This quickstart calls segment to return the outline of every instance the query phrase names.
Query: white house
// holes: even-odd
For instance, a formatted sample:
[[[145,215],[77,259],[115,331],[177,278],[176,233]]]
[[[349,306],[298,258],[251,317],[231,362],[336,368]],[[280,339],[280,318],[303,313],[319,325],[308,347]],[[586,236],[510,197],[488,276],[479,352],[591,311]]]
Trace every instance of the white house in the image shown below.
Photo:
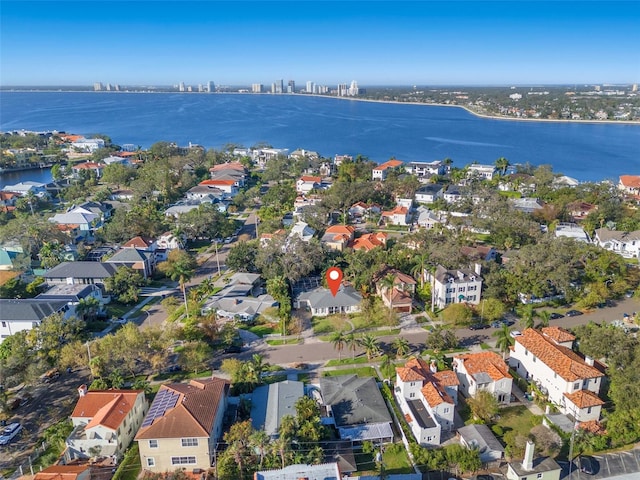
[[[318,176],[309,176],[303,175],[297,180],[296,185],[296,191],[300,194],[307,194],[313,190],[320,188],[322,183],[322,178]]]
[[[225,193],[225,197],[232,197],[236,195],[239,190],[238,185],[236,180],[232,179],[209,179],[199,183],[200,186],[209,186],[214,187],[220,190]]]
[[[618,188],[624,192],[633,195],[640,195],[640,175],[621,175],[619,178]]]
[[[59,313],[63,314],[65,318],[70,317],[74,311],[68,304],[66,299],[61,300],[41,299],[0,299],[0,343],[5,339],[19,331],[30,330],[36,327],[48,317],[54,314]]]
[[[512,462],[508,464],[506,476],[507,480],[560,480],[562,469],[558,463],[550,457],[542,457],[534,458],[535,446],[533,442],[527,441],[524,458],[521,462]]]
[[[467,174],[469,178],[478,177],[487,180],[492,180],[497,173],[497,168],[493,165],[472,164],[467,166]]]
[[[36,196],[41,198],[47,196],[48,194],[46,190],[46,184],[38,182],[28,181],[24,182],[20,182],[16,184],[12,185],[5,185],[1,191],[14,193],[20,196],[25,196],[30,193],[32,193]]]
[[[396,206],[395,208],[389,211],[383,211],[381,215],[381,222],[384,221],[391,225],[397,225],[404,226],[409,225],[411,216],[409,210],[406,206]]]
[[[310,291],[301,293],[296,300],[296,308],[308,308],[313,316],[326,316],[334,314],[342,314],[357,313],[361,311],[362,296],[353,287],[344,285],[339,288],[337,295],[333,296],[330,290],[320,287]]]
[[[388,161],[373,168],[372,173],[372,180],[382,180],[386,179],[388,172],[403,165],[404,163],[403,161],[393,159]]]
[[[292,228],[289,234],[289,237],[300,237],[303,241],[308,242],[312,239],[316,231],[306,223],[301,221],[295,223]]]
[[[101,148],[104,148],[105,144],[104,140],[100,138],[93,138],[89,139],[82,137],[73,142],[71,145],[74,149],[80,152],[87,153],[92,153]]]
[[[114,456],[120,459],[136,434],[148,409],[148,404],[143,390],[98,390],[88,391],[86,385],[82,385],[78,390],[80,396],[71,416],[72,423],[74,428],[66,440],[65,460],[69,462],[75,459],[87,459],[94,456]]]
[[[480,275],[480,265],[476,264],[475,270],[465,269],[460,269],[448,270],[442,266],[438,266],[434,274],[427,271],[424,272],[425,280],[431,282],[433,303],[435,307],[442,309],[451,304],[456,303],[468,303],[476,305],[480,303],[483,279]]]
[[[419,226],[428,229],[433,229],[436,225],[440,225],[442,223],[440,217],[433,211],[424,206],[419,206],[416,210],[417,217],[416,222]]]
[[[457,401],[457,389],[459,382],[454,371],[438,371],[434,364],[428,365],[422,358],[412,358],[403,367],[396,367],[396,386],[394,392],[400,407],[418,443],[423,446],[440,444],[442,431],[450,431],[454,425],[454,412]]]
[[[406,172],[411,174],[421,179],[426,179],[434,175],[441,175],[445,173],[445,166],[443,162],[438,160],[430,162],[410,162],[405,165]]]
[[[435,202],[438,198],[442,198],[444,193],[444,186],[440,184],[426,184],[417,189],[415,193],[415,201],[419,203],[431,203]]]
[[[548,396],[548,400],[556,405],[561,412],[572,417],[579,423],[599,419],[601,408],[604,403],[598,396],[605,375],[596,365],[592,358],[584,357],[572,350],[574,335],[558,327],[545,327],[540,331],[529,328],[515,338],[515,344],[510,354],[509,363],[521,376],[536,384],[542,393]]]
[[[456,374],[460,383],[460,390],[465,397],[472,397],[479,391],[483,390],[492,393],[501,404],[509,404],[513,380],[508,371],[508,366],[501,356],[494,352],[487,351],[460,355],[454,357],[452,367]]]
[[[630,232],[616,231],[603,228],[595,229],[595,235],[593,240],[595,244],[605,249],[616,253],[626,258],[640,258],[640,230]]]
[[[570,223],[560,223],[556,225],[555,234],[556,237],[563,237],[572,238],[579,242],[589,243],[590,241],[589,237],[585,231],[581,227],[576,224]]]

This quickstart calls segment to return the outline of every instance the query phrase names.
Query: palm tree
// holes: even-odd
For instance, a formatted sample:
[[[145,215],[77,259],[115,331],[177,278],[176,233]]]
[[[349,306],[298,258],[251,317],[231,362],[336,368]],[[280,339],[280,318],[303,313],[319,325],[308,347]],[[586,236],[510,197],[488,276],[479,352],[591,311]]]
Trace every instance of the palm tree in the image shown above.
[[[341,359],[341,353],[344,348],[346,341],[346,337],[343,331],[339,331],[333,333],[330,340],[334,347],[339,353],[339,362]]]
[[[262,469],[265,456],[266,456],[267,449],[271,441],[271,439],[264,430],[255,430],[251,435],[249,439],[250,445],[256,449],[260,457],[259,468]]]
[[[543,310],[537,313],[537,315],[541,320],[540,325],[541,327],[545,327],[549,326],[550,318],[551,318],[551,314],[548,310]]]
[[[500,170],[502,176],[505,174],[507,169],[510,165],[510,163],[505,157],[501,157],[496,160],[495,164],[496,168]]]
[[[382,375],[386,378],[390,378],[393,374],[393,363],[390,356],[385,354],[386,355],[382,355],[380,363],[380,371]]]
[[[377,338],[369,334],[365,334],[359,339],[359,343],[364,349],[368,359],[370,360],[376,356],[380,354],[380,348],[379,343]]]
[[[410,352],[410,346],[409,342],[406,338],[402,337],[398,337],[393,341],[392,346],[395,351],[397,357],[403,357]]]
[[[100,307],[100,302],[95,297],[91,296],[82,299],[79,301],[75,311],[78,316],[84,320],[93,320],[96,318],[98,311]]]
[[[353,332],[349,332],[345,337],[345,342],[348,348],[352,353],[352,358],[355,358],[355,353],[358,348],[359,344],[360,346],[359,340]]]
[[[532,328],[534,327],[534,312],[532,304],[527,304],[522,310],[520,322],[521,322],[523,329]]]
[[[195,272],[196,267],[196,263],[193,257],[187,252],[183,250],[175,249],[170,252],[166,261],[159,264],[159,268],[163,273],[174,281],[178,281],[181,290],[183,294],[186,316],[189,318],[186,290],[186,283],[191,279]]]
[[[389,305],[390,315],[394,314],[393,313],[393,292],[395,285],[395,278],[393,274],[388,274],[380,280],[381,288],[383,296],[386,294],[389,301]]]
[[[509,349],[512,343],[512,338],[510,334],[511,332],[508,325],[503,324],[502,328],[494,332],[493,336],[497,338],[496,347],[500,350],[503,355],[503,358],[506,358],[506,353],[509,352]]]
[[[411,272],[414,276],[420,279],[420,288],[422,289],[424,286],[424,271],[427,265],[430,258],[429,254],[426,252],[424,252],[414,258],[415,264]]]

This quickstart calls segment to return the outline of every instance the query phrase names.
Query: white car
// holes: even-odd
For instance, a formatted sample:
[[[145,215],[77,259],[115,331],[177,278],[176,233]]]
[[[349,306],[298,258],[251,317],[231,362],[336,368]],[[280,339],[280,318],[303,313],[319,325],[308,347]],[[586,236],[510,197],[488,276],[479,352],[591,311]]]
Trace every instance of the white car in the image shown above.
[[[15,422],[17,423],[12,423],[5,427],[0,433],[0,445],[5,445],[12,441],[22,430],[22,424]]]
[[[519,331],[515,330],[510,332],[510,336],[513,338],[515,338],[522,335],[523,334]]]

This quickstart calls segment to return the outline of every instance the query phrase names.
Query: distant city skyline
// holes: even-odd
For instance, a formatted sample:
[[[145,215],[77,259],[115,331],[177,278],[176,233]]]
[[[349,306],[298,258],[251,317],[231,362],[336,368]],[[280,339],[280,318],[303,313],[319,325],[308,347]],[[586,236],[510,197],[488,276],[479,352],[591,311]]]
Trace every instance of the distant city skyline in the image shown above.
[[[0,18],[0,86],[93,85],[97,82],[114,85],[206,85],[264,85],[266,89],[282,78],[284,91],[293,80],[300,91],[308,82],[334,87],[356,80],[360,86],[393,85],[470,85],[630,84],[640,82],[640,2],[627,1],[486,2],[482,1],[416,2],[364,1],[281,1],[196,2],[152,1],[30,2],[3,0]]]

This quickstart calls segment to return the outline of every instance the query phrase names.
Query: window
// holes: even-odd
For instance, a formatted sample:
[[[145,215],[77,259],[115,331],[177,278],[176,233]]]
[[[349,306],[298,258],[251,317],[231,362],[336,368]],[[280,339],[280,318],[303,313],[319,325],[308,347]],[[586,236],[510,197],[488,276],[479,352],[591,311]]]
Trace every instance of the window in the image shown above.
[[[450,410],[447,406],[445,409],[444,407],[444,412],[445,414],[450,412],[448,411]]]
[[[6,328],[7,324],[7,322],[3,321],[2,322],[2,327],[5,328]]]
[[[415,392],[411,392],[413,393],[410,393],[409,397],[411,398],[415,398]]]
[[[580,388],[580,384],[581,383],[577,382],[575,383],[574,384],[574,390],[579,390]]]
[[[147,467],[155,467],[155,461],[154,457],[147,457]]]
[[[196,438],[183,438],[181,439],[182,447],[198,446],[198,439]]]
[[[196,464],[196,457],[194,456],[181,456],[177,457],[171,457],[171,461],[172,465],[175,465]]]
[[[587,414],[591,414],[592,408],[593,407],[588,407],[587,412]]]
[[[537,476],[538,479],[543,478],[543,474],[542,473],[538,473]]]
[[[149,440],[149,448],[158,448],[158,441],[154,439],[155,440]]]

